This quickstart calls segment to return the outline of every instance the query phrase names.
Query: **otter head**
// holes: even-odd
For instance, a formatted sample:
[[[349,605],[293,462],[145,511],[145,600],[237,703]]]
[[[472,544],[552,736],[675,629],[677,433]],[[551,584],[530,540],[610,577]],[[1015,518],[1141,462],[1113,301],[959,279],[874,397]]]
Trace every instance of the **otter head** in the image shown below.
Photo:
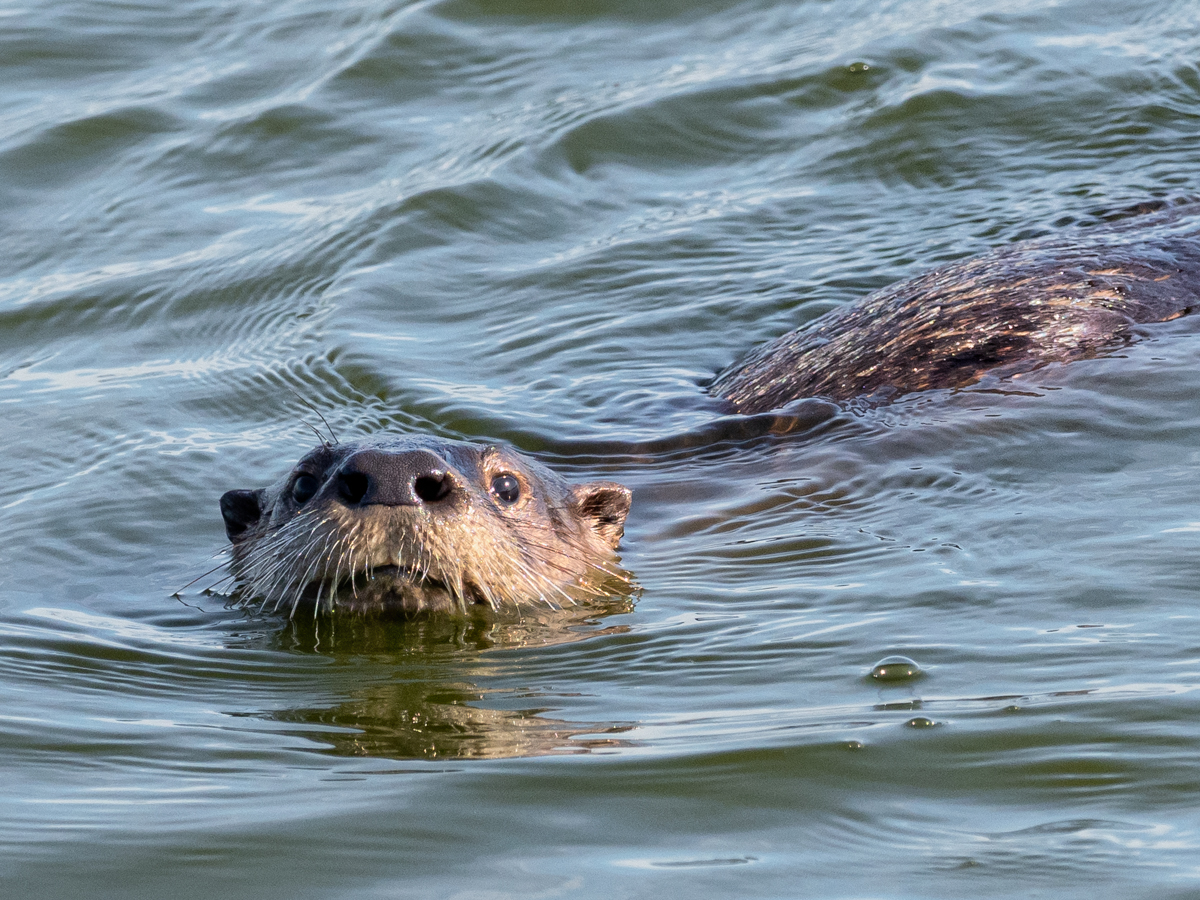
[[[412,613],[427,610],[465,610],[476,603],[498,610],[536,603],[553,606],[630,587],[614,558],[632,498],[629,489],[609,481],[571,485],[549,470],[508,448],[404,435],[320,446],[305,455],[285,477],[266,489],[228,491],[219,501],[233,552],[233,572],[242,584],[243,596],[292,613],[311,602],[314,609]]]

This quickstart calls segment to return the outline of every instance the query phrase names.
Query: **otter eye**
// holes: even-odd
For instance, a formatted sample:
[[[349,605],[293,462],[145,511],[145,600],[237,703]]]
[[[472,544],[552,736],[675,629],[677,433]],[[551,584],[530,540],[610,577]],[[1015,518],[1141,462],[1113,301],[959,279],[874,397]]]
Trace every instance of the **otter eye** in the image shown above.
[[[500,474],[493,479],[491,487],[492,491],[503,503],[511,505],[520,498],[520,485],[517,479],[509,474]]]
[[[297,504],[302,505],[314,496],[319,488],[319,481],[313,476],[306,473],[301,473],[295,480],[292,487],[292,495],[293,499]]]

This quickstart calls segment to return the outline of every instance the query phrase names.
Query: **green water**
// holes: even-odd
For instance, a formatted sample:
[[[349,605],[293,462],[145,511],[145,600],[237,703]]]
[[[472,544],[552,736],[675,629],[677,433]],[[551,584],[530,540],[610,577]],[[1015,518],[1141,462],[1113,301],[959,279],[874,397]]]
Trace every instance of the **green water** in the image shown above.
[[[1005,392],[926,393],[878,410],[851,409],[790,436],[732,439],[701,385],[748,349],[870,289],[1006,242],[1095,222],[1129,203],[1200,194],[1200,8],[1194,3],[705,2],[42,2],[0,8],[0,369],[0,893],[28,897],[881,897],[1200,897],[1200,407],[1200,328],[1189,318],[1143,330],[1140,341],[1106,358],[1044,369]],[[224,559],[218,495],[276,479],[313,441],[303,396],[345,437],[387,429],[509,441],[572,477],[617,479],[635,491],[622,559],[642,587],[634,606],[517,624],[293,622],[243,613],[188,582]],[[892,654],[914,659],[921,677],[879,682],[870,668]]]

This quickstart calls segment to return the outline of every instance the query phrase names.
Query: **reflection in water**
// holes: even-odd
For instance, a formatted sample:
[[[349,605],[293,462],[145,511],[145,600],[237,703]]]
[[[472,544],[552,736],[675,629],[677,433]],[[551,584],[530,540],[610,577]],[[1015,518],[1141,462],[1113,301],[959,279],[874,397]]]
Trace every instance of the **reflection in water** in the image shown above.
[[[572,723],[544,716],[545,708],[495,709],[477,705],[505,695],[501,692],[488,692],[466,682],[427,683],[409,682],[373,686],[357,697],[331,709],[287,710],[271,716],[278,721],[304,725],[303,734],[311,739],[316,731],[334,755],[379,757],[398,759],[452,759],[522,757],[562,753],[583,753],[622,746],[627,743],[614,736],[632,730],[632,724]]]
[[[626,625],[601,626],[603,617],[633,610],[633,600],[626,598],[568,612],[547,611],[510,619],[482,614],[466,619],[438,615],[409,621],[342,617],[292,620],[271,639],[279,650],[323,654],[353,665],[357,674],[348,699],[331,707],[287,709],[266,714],[271,720],[303,726],[297,733],[327,743],[332,754],[403,759],[477,759],[588,752],[625,745],[618,737],[634,726],[611,723],[574,723],[547,717],[546,695],[524,690],[486,688],[467,680],[482,651],[562,644],[629,631]],[[383,663],[388,668],[379,674],[363,661]]]

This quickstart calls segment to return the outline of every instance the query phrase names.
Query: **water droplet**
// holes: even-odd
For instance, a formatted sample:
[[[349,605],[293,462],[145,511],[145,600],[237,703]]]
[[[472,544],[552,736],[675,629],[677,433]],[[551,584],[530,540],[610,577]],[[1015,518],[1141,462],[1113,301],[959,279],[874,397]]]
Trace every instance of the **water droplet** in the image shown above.
[[[898,655],[887,657],[875,664],[871,671],[871,677],[879,681],[900,681],[909,680],[921,676],[923,672],[917,663],[910,658]]]
[[[937,723],[933,720],[922,716],[920,717],[915,717],[905,722],[906,726],[916,728],[923,728],[934,727]]]

